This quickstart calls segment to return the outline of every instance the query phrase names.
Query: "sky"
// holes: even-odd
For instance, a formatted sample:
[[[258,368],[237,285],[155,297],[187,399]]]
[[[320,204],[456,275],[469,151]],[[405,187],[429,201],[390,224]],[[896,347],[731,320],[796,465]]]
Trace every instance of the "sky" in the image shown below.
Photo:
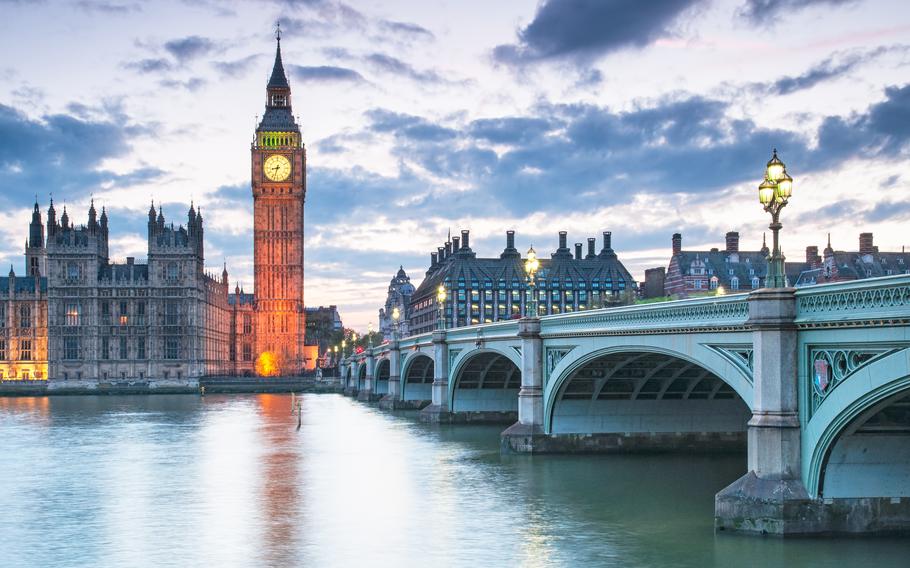
[[[253,291],[250,144],[274,58],[274,22],[281,20],[283,59],[307,150],[305,297],[308,306],[336,304],[347,326],[363,330],[376,316],[400,264],[418,285],[448,231],[471,230],[471,247],[481,256],[498,256],[512,228],[519,250],[554,251],[560,229],[575,243],[609,230],[620,259],[640,281],[646,268],[668,265],[672,232],[682,232],[684,249],[722,247],[726,231],[740,231],[742,249],[758,249],[770,219],[757,201],[757,184],[775,146],[794,179],[794,194],[783,214],[782,247],[789,260],[803,259],[806,245],[824,247],[828,232],[836,250],[857,250],[859,232],[872,231],[881,250],[901,250],[910,240],[910,11],[905,0],[442,0],[260,0],[256,1],[0,0],[0,262],[24,271],[23,247],[36,194],[44,213],[50,196],[77,222],[85,222],[90,198],[109,211],[112,259],[146,256],[145,222],[150,200],[162,205],[167,221],[184,222],[191,201],[204,212],[207,268],[218,273],[226,262],[231,281]]]

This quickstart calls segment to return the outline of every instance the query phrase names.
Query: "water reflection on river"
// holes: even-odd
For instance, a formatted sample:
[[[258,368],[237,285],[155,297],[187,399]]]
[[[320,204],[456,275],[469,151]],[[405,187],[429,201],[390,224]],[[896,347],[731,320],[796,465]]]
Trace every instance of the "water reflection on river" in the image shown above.
[[[713,494],[744,471],[745,457],[633,456],[499,456],[497,426],[426,427],[415,422],[413,414],[391,415],[335,395],[304,396],[303,425],[299,432],[286,395],[212,396],[0,398],[0,566],[675,566],[909,566],[910,539],[814,539],[786,541],[713,534]]]

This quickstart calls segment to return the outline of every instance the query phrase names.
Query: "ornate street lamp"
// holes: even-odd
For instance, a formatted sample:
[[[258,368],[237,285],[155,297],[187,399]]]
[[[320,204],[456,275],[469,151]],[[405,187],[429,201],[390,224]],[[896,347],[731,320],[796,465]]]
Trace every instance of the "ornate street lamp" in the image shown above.
[[[759,186],[759,200],[765,211],[770,213],[772,217],[772,222],[769,226],[773,234],[773,247],[769,261],[768,273],[766,277],[765,286],[773,288],[786,286],[786,277],[784,267],[784,258],[779,245],[779,232],[782,226],[779,220],[780,212],[787,204],[792,194],[792,179],[787,172],[785,164],[779,159],[775,148],[771,160],[767,163],[764,180]]]
[[[532,245],[528,250],[526,259],[524,266],[528,279],[530,296],[529,300],[526,304],[526,317],[538,317],[538,301],[535,293],[536,275],[540,264]]]
[[[346,340],[343,339],[341,343],[341,347],[342,357],[344,357],[345,356]]]
[[[447,294],[444,284],[440,284],[438,287],[436,296],[438,312],[437,328],[440,330],[445,330],[445,322],[444,311]]]
[[[371,349],[373,346],[373,326],[372,322],[368,322],[368,345]]]
[[[399,325],[400,313],[399,309],[396,305],[392,310],[391,316],[393,325],[392,330],[392,337],[393,341],[398,340],[398,329]]]

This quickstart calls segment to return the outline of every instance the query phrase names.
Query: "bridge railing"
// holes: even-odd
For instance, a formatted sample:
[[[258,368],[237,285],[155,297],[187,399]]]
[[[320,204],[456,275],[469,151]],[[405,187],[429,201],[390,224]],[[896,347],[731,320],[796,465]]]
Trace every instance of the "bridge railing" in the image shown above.
[[[846,326],[865,324],[878,325],[887,325],[891,323],[906,323],[910,318],[910,275],[897,275],[812,286],[797,290],[797,324],[804,326],[840,324]]]
[[[743,328],[749,316],[748,293],[663,302],[651,304],[615,307],[541,317],[541,334],[548,335],[599,333],[625,333],[630,332],[661,333],[671,328],[675,331],[738,328]]]

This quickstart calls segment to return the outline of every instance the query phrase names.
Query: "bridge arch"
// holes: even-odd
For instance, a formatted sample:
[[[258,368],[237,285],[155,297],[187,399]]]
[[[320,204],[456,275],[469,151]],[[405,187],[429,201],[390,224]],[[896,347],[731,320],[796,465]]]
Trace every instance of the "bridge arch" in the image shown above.
[[[449,382],[449,395],[450,407],[453,412],[494,412],[517,413],[518,407],[518,394],[521,384],[521,361],[517,353],[486,348],[472,350],[460,354],[454,359]]]
[[[910,497],[910,488],[906,481],[910,476],[910,349],[903,349],[880,357],[841,382],[826,396],[804,428],[803,444],[803,463],[809,465],[804,480],[809,494],[820,497]]]
[[[358,391],[364,390],[365,386],[367,365],[365,361],[361,361],[358,365],[357,377],[357,387]]]
[[[434,360],[428,355],[421,352],[416,352],[407,357],[402,365],[400,382],[401,388],[401,401],[420,401],[432,399],[432,385],[434,377]]]
[[[390,366],[390,361],[386,356],[377,360],[374,373],[374,381],[373,390],[374,394],[381,395],[388,394],[389,390]]]
[[[546,384],[544,398],[544,429],[549,434],[598,434],[641,435],[689,433],[695,435],[709,432],[719,447],[744,447],[747,423],[751,416],[752,382],[720,355],[701,344],[697,356],[653,344],[642,343],[607,347],[590,351],[555,366],[553,379]],[[674,445],[673,438],[667,438],[667,448]],[[656,446],[664,442],[654,437]]]

